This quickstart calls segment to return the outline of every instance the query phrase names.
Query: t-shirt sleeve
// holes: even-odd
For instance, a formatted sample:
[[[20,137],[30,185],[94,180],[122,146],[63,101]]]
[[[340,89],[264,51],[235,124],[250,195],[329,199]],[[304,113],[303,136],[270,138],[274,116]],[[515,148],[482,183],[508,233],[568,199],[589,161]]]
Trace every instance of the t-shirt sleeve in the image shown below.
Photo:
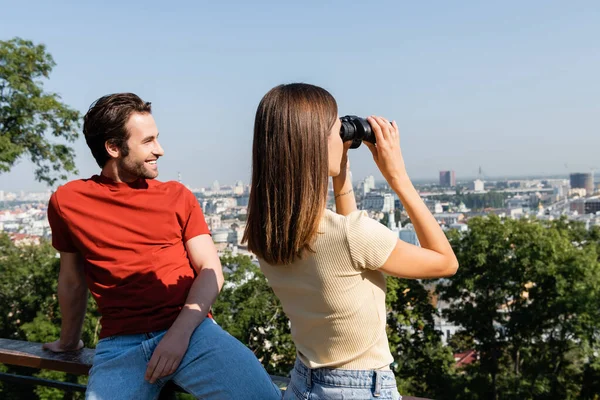
[[[199,203],[194,194],[185,187],[184,194],[186,207],[185,207],[187,214],[182,227],[182,235],[184,243],[197,236],[205,234],[210,234],[210,232]]]
[[[57,192],[54,192],[50,199],[48,207],[48,219],[52,234],[52,246],[60,252],[74,253],[78,251],[77,248],[73,242],[71,234],[67,224],[60,210],[60,205],[59,205]]]
[[[380,223],[370,218],[365,211],[355,211],[346,217],[347,229],[347,238],[352,259],[355,266],[359,268],[376,269],[380,268],[389,257],[396,245],[399,237],[392,231]]]

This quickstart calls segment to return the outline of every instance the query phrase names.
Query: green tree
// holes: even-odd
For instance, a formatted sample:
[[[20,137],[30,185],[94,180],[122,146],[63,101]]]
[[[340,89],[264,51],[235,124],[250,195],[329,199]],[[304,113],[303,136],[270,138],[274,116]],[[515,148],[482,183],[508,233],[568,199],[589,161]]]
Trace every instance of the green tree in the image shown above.
[[[0,234],[0,311],[0,337],[37,342],[48,342],[56,339],[59,335],[61,319],[57,296],[57,287],[59,264],[57,253],[46,240],[37,245],[18,247],[13,244],[7,235]],[[31,386],[4,384],[0,390],[0,399],[71,399],[84,398],[80,393],[65,393],[57,389]],[[82,337],[87,347],[96,347],[99,316],[95,304],[90,296]],[[88,377],[78,377],[55,371],[36,371],[11,366],[6,368],[7,371],[24,375],[33,375],[44,378],[63,381],[85,383]]]
[[[254,264],[248,256],[234,256],[229,255],[221,257],[225,277],[225,284],[213,308],[215,319],[223,328],[251,349],[270,374],[281,376],[287,376],[293,367],[296,351],[291,336],[289,321],[282,309],[281,305],[258,266]]]
[[[27,155],[36,166],[35,173],[36,179],[52,185],[59,179],[66,180],[68,172],[76,173],[73,148],[61,143],[53,143],[48,138],[48,134],[67,142],[74,142],[78,135],[77,130],[79,126],[80,114],[60,101],[60,95],[43,91],[43,79],[48,78],[55,64],[53,58],[46,50],[44,45],[35,45],[31,41],[15,38],[7,41],[0,41],[0,173],[9,171],[22,156]]]
[[[387,279],[388,337],[391,350],[395,360],[392,368],[396,376],[399,391],[404,395],[415,395],[437,399],[452,398],[451,391],[454,373],[454,360],[450,348],[443,346],[441,339],[441,333],[435,329],[434,317],[438,314],[432,303],[431,291],[419,280],[408,280],[389,277]]]
[[[594,362],[597,351],[597,327],[600,322],[598,308],[600,284],[600,267],[595,246],[580,237],[585,235],[577,224],[572,226],[566,221],[544,223],[534,220],[502,220],[494,216],[470,219],[468,233],[451,232],[451,242],[459,260],[460,267],[456,275],[438,288],[442,298],[452,304],[445,314],[450,320],[460,325],[473,337],[480,356],[480,361],[466,371],[462,398],[498,399],[503,398],[538,399],[562,398],[569,399],[580,398],[587,386],[583,379],[585,373],[597,376]]]
[[[475,349],[475,343],[473,337],[468,332],[464,331],[459,331],[452,335],[448,342],[448,346],[452,349],[453,353],[459,353]]]
[[[34,320],[39,312],[51,316],[55,315],[53,304],[56,303],[56,284],[59,265],[55,250],[44,240],[38,247],[34,245],[19,247],[15,246],[6,234],[0,234],[0,310],[0,336],[13,339],[26,340],[26,333],[21,329],[23,325]]]

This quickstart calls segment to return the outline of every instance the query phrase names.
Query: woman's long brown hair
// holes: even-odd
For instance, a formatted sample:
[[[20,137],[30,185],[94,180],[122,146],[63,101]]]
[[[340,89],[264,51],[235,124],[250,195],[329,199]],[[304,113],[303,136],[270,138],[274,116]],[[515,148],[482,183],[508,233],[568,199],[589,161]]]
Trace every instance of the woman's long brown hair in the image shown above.
[[[328,179],[328,136],[337,117],[337,104],[331,94],[324,89],[308,84],[295,83],[275,87],[264,96],[257,109],[254,128],[252,167],[252,176],[247,223],[243,239],[248,245],[248,249],[272,265],[287,265],[299,259],[307,251],[312,251],[311,245],[317,233],[321,216],[326,206]]]

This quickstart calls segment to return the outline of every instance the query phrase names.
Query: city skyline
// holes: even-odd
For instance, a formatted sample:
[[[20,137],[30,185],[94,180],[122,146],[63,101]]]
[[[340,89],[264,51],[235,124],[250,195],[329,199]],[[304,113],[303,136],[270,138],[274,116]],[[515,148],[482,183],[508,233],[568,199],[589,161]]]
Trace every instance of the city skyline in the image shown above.
[[[231,184],[239,179],[249,182],[253,116],[260,98],[274,85],[299,80],[323,86],[337,98],[340,114],[380,114],[398,121],[407,169],[413,180],[436,180],[440,170],[454,170],[458,180],[476,176],[480,164],[488,177],[563,176],[600,167],[595,149],[600,148],[597,124],[600,84],[595,78],[600,65],[600,52],[594,38],[600,36],[600,3],[584,2],[567,6],[557,1],[527,3],[426,5],[379,2],[367,7],[341,2],[292,4],[180,4],[167,6],[159,2],[106,3],[101,5],[35,2],[11,4],[0,16],[0,39],[5,40],[18,36],[46,45],[57,64],[44,88],[62,95],[63,101],[84,113],[95,99],[110,92],[133,91],[152,103],[166,156],[159,162],[160,180],[177,180],[178,172],[189,186],[209,186],[213,180]],[[0,188],[7,190],[46,190],[45,185],[35,182],[29,161],[23,161],[8,173],[0,174]],[[365,146],[350,152],[353,174],[358,180],[370,175],[382,179]],[[75,145],[79,177],[86,178],[100,171],[81,137]],[[378,18],[366,18],[369,12],[391,16],[392,23],[383,24]],[[346,24],[364,14],[361,30]],[[142,34],[143,40],[129,40]]]
[[[559,174],[540,176],[542,175],[502,176],[483,176],[456,177],[456,186],[465,187],[473,184],[474,181],[481,179],[487,183],[510,182],[520,182],[561,180],[568,181],[572,175],[583,174],[587,173],[574,173],[569,174]],[[249,180],[245,181],[241,179],[236,179],[232,182],[222,182],[218,180],[214,180],[206,185],[193,185],[180,178],[182,174],[178,174],[178,180],[193,191],[205,190],[210,191],[214,190],[215,183],[218,183],[221,190],[224,188],[228,188],[234,191],[240,182],[244,188],[251,186]],[[0,193],[50,193],[55,189],[45,186],[43,186],[38,189],[29,190],[23,188],[9,189],[4,187],[0,187]],[[444,185],[440,185],[439,176],[433,178],[417,179],[411,179],[417,188],[423,186],[427,187],[432,186],[444,189]],[[353,184],[358,184],[372,178],[374,183],[378,186],[387,184],[383,177],[375,178],[374,174],[361,177],[353,176]],[[594,186],[600,188],[600,176],[593,174],[592,177]],[[445,187],[446,190],[453,190],[455,187]]]
[[[573,173],[565,173],[561,174],[535,175],[537,174],[519,175],[479,176],[480,175],[464,176],[456,176],[456,184],[464,186],[478,179],[482,179],[486,182],[511,181],[558,179],[563,179],[568,180]],[[210,189],[217,181],[221,187],[227,186],[233,188],[238,182],[242,182],[244,186],[250,184],[250,177],[246,180],[239,178],[229,181],[221,181],[217,179],[211,180],[207,178],[208,183],[203,185],[194,185],[184,179],[182,174],[178,172],[173,180],[179,181],[186,186],[193,189]],[[13,188],[0,186],[0,191],[9,192],[24,192],[28,193],[53,191],[56,187],[50,187],[39,182],[39,187],[34,188],[18,187]],[[433,184],[439,187],[439,176],[434,177],[416,178],[410,178],[417,185],[428,185]],[[363,176],[356,176],[353,172],[353,182],[355,183],[363,181],[367,178],[374,176],[376,184],[385,184],[386,182],[382,175],[370,174]],[[600,175],[594,172],[593,177],[594,184],[600,184]],[[162,179],[159,174],[158,180],[164,182],[168,179]],[[590,172],[574,172],[586,174]]]

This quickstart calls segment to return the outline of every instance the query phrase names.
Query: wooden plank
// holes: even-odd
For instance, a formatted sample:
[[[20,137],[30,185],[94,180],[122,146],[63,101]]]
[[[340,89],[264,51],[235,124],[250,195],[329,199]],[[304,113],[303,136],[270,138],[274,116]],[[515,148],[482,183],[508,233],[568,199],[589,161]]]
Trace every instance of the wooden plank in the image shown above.
[[[95,350],[86,348],[73,352],[55,353],[42,349],[41,343],[4,339],[0,339],[0,363],[21,366],[65,372],[77,375],[87,375],[92,365]],[[271,375],[271,379],[281,388],[285,388],[289,382],[289,378]],[[403,400],[430,400],[428,399],[415,397],[403,396]]]
[[[42,343],[30,342],[6,339],[0,339],[0,363],[65,372],[78,375],[87,375],[91,367],[95,351],[92,349],[85,348],[74,352],[55,353],[42,349]]]

